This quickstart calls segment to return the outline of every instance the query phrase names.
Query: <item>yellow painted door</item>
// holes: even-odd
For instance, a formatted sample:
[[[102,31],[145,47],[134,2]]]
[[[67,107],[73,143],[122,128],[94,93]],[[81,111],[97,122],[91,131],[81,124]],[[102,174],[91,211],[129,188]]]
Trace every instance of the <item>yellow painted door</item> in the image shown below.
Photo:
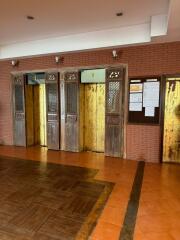
[[[45,84],[41,84],[39,85],[35,85],[34,88],[34,144],[36,145],[47,146],[47,136],[46,117],[46,99]]]
[[[176,78],[172,79],[167,79],[166,84],[165,106],[164,127],[163,152],[163,161],[166,162],[179,162],[180,164],[180,79],[174,79]]]
[[[39,103],[40,119],[40,145],[43,146],[47,146],[47,129],[46,112],[46,91],[45,84],[40,84],[39,87]]]
[[[99,152],[104,152],[105,129],[105,84],[85,84],[84,87],[84,150]]]
[[[33,86],[31,85],[25,85],[25,100],[26,116],[26,142],[27,146],[31,146],[34,145],[34,116],[33,99]]]

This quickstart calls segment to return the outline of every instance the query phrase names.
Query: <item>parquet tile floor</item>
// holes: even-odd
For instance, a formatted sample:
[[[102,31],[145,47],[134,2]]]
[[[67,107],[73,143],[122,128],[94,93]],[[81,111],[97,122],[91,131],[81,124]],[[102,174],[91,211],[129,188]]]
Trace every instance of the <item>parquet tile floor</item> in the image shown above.
[[[83,233],[85,239],[90,234],[100,212],[103,207],[112,188],[113,184],[92,179],[97,172],[97,170],[73,166],[68,166],[53,164],[52,163],[44,164],[37,162],[0,157],[0,240],[13,240],[18,239],[31,240],[69,240],[76,239],[82,227],[86,222],[90,213],[92,213],[94,207],[99,199],[102,198],[101,204],[98,208],[98,214],[94,214],[94,218],[92,219],[87,231]],[[108,188],[109,189],[106,195],[102,193]]]

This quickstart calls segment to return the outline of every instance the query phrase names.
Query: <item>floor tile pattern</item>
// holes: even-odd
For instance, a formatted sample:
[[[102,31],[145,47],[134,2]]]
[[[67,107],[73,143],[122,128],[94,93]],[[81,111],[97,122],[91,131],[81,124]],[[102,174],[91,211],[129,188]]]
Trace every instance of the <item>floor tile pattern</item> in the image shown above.
[[[62,240],[83,239],[87,239],[96,223],[97,218],[104,206],[114,184],[102,181],[94,180],[93,179],[98,170],[79,167],[59,165],[51,163],[45,163],[14,159],[0,156],[0,240]]]

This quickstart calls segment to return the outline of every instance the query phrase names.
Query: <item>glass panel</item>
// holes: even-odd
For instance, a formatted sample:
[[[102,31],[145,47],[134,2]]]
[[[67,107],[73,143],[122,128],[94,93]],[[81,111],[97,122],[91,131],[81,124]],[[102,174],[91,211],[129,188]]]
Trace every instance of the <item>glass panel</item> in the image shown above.
[[[30,73],[28,74],[27,75],[27,83],[30,85],[44,84],[45,82],[45,73]]]
[[[57,91],[57,85],[55,84],[47,84],[47,96],[48,100],[47,98],[48,104],[48,112],[57,112],[57,104],[58,100]]]
[[[67,102],[67,110],[66,108],[67,114],[69,113],[70,114],[76,114],[77,112],[77,83],[68,83],[67,86],[67,94],[66,98]]]
[[[105,69],[94,69],[92,70],[83,70],[81,73],[81,83],[104,83],[105,81]]]
[[[120,104],[119,97],[120,82],[109,82],[108,94],[107,99],[107,112],[112,113],[119,113],[120,106],[118,105]]]
[[[23,102],[23,86],[21,85],[15,85],[15,111],[22,112],[24,111]]]

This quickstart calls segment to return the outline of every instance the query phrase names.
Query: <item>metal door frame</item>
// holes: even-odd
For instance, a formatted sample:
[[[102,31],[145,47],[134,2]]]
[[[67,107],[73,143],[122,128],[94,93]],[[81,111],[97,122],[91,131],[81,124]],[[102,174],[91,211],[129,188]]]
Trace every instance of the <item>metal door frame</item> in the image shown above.
[[[39,72],[56,72],[60,73],[59,84],[59,91],[61,91],[61,87],[63,84],[63,82],[61,76],[64,72],[71,71],[77,71],[93,69],[105,68],[105,69],[109,68],[113,68],[124,67],[125,69],[125,87],[124,106],[124,137],[123,146],[124,144],[123,158],[126,158],[126,134],[127,118],[128,110],[127,112],[128,102],[128,64],[118,63],[115,63],[111,64],[102,64],[86,66],[82,65],[83,66],[73,67],[65,67],[61,66],[53,68],[38,69],[32,70],[15,71],[11,72],[11,75],[18,74],[23,74]],[[60,120],[61,122],[60,127],[60,131],[62,135],[63,133],[62,128],[64,119],[64,115],[63,110],[61,107],[60,116]],[[64,143],[61,140],[60,146],[60,150],[63,150],[62,147]],[[12,120],[13,118],[13,101],[11,101],[12,107]],[[11,98],[12,96],[12,89],[11,91]],[[64,96],[60,94],[60,98],[62,96]]]

